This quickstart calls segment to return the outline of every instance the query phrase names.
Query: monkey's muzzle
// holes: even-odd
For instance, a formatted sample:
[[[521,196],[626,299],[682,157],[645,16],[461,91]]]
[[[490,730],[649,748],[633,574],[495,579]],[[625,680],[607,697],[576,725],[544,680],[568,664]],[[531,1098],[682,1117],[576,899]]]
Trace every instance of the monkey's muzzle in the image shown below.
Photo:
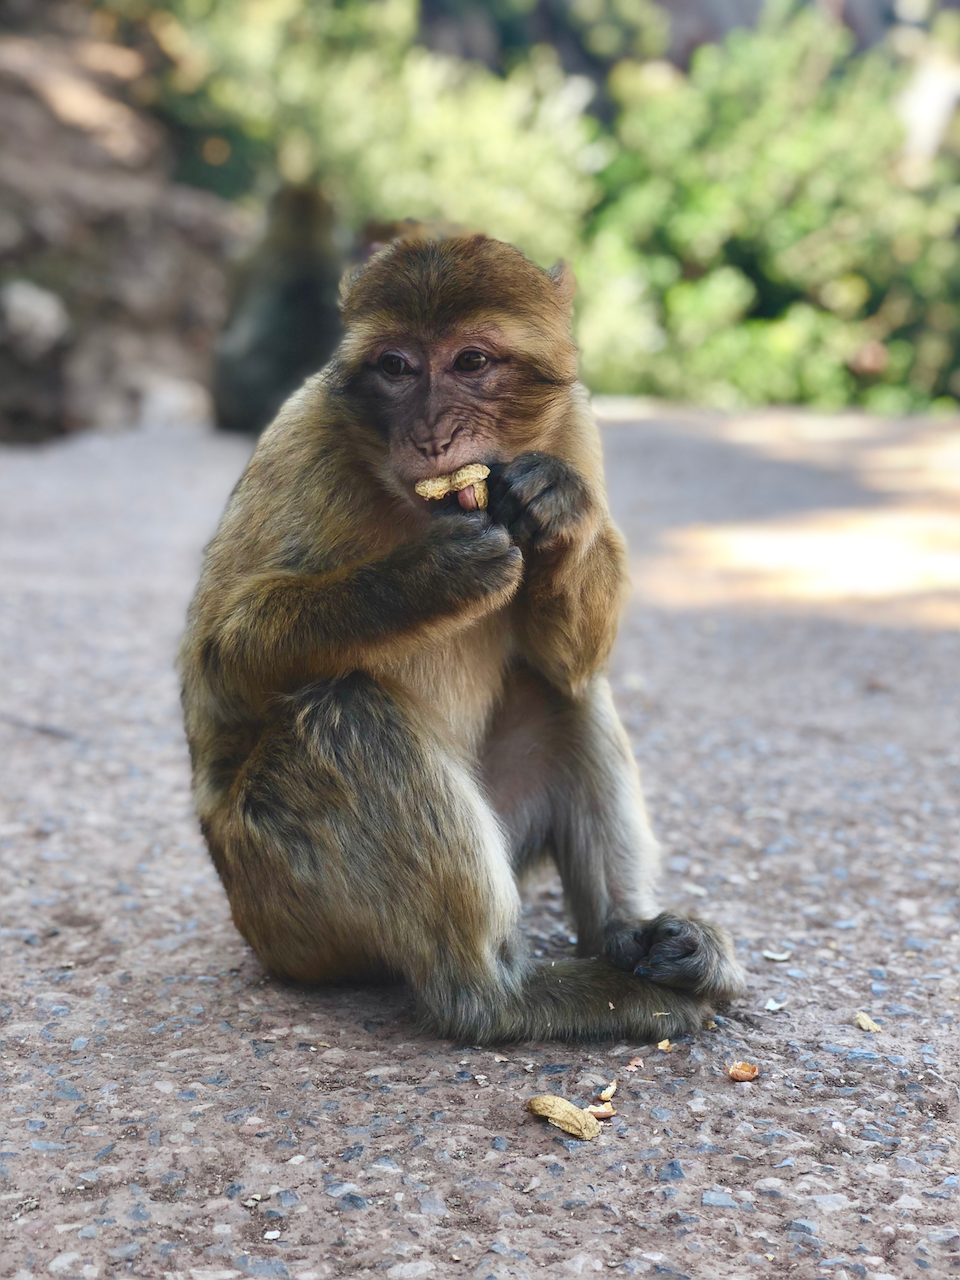
[[[416,483],[415,490],[418,495],[426,499],[440,500],[451,493],[456,493],[461,507],[469,511],[486,509],[488,502],[488,490],[486,479],[490,473],[490,468],[480,463],[467,465],[448,475],[422,480]]]

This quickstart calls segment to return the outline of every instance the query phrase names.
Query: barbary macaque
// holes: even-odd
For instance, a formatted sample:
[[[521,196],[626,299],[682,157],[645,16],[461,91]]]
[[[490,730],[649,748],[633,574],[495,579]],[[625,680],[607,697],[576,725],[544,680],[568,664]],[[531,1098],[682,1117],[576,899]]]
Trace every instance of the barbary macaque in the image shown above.
[[[411,986],[423,1026],[471,1045],[531,1037],[661,1039],[698,1029],[711,1005],[740,994],[744,982],[726,933],[707,923],[655,912],[657,856],[632,755],[604,674],[625,584],[625,548],[608,512],[598,432],[577,373],[571,329],[572,278],[564,267],[544,272],[508,244],[472,236],[393,242],[344,281],[342,301],[345,336],[329,365],[291,398],[263,436],[210,545],[182,649],[183,696],[199,818],[239,929],[270,971],[304,983],[402,978]],[[576,957],[537,964],[519,934],[520,882],[546,854],[555,860],[578,935]],[[486,511],[461,488],[438,500],[417,495],[416,485],[476,464],[489,469]]]
[[[344,263],[334,240],[334,211],[320,190],[313,186],[283,185],[272,198],[265,235],[233,271],[228,317],[216,347],[213,376],[213,396],[216,422],[220,429],[256,433],[267,427],[286,398],[325,364],[343,336],[337,296]]]

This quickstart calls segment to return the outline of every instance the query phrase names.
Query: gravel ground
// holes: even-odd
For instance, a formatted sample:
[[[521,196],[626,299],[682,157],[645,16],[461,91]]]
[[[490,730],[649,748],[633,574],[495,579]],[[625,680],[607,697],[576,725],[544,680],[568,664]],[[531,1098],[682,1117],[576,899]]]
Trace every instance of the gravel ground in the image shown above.
[[[106,1277],[115,1273],[201,1280],[254,1276],[510,1277],[651,1274],[682,1277],[902,1277],[960,1271],[957,1195],[958,1034],[959,491],[957,426],[779,414],[716,418],[607,403],[605,437],[614,508],[631,541],[637,587],[614,658],[614,681],[665,849],[663,902],[722,921],[733,931],[749,974],[750,995],[698,1037],[671,1046],[522,1044],[494,1053],[416,1036],[402,989],[300,991],[268,978],[236,933],[192,816],[172,657],[204,542],[246,457],[246,443],[183,427],[94,436],[0,456],[3,798],[0,839],[5,864],[2,1077],[6,1098],[0,1191],[4,1276]],[[594,1142],[580,1144],[524,1112],[526,1097],[552,1091],[583,1104],[616,1075],[618,1113]],[[546,879],[531,896],[528,923],[537,952],[552,958],[572,950],[557,883]],[[755,1083],[732,1083],[724,1066],[740,1058],[760,1065]],[[876,1034],[854,1025],[859,1010],[883,1026]]]

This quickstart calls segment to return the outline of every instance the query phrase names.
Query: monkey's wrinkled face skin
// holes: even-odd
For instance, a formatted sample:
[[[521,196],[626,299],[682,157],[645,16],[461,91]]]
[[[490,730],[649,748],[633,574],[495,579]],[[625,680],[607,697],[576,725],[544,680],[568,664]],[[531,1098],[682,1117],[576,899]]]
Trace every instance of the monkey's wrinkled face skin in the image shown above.
[[[451,473],[468,463],[508,461],[531,443],[522,425],[530,419],[533,399],[539,404],[555,390],[555,384],[508,344],[500,330],[490,327],[462,327],[448,336],[432,339],[399,333],[385,336],[371,346],[347,393],[388,446],[391,472],[405,487],[412,487],[418,480]]]

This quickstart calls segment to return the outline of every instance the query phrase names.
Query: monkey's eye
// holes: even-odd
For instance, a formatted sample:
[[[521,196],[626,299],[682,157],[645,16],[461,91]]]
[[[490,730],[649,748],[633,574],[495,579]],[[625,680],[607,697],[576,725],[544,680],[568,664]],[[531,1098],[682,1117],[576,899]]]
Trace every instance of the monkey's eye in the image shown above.
[[[405,374],[413,372],[412,368],[403,357],[395,353],[387,353],[380,358],[379,368],[390,377],[399,377]]]
[[[454,363],[454,367],[457,371],[466,372],[476,372],[483,368],[488,362],[487,358],[480,350],[468,349],[458,355]]]

